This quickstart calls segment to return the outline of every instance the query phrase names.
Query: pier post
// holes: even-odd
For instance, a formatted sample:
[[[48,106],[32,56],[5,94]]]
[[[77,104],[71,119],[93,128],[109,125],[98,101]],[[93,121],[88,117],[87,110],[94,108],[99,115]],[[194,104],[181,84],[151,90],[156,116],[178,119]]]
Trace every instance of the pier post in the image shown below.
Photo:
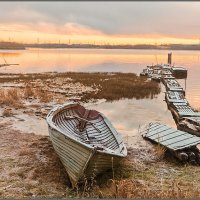
[[[188,78],[185,78],[185,96],[186,94],[186,79]]]
[[[172,53],[168,53],[168,65],[169,63],[171,67],[172,59]]]

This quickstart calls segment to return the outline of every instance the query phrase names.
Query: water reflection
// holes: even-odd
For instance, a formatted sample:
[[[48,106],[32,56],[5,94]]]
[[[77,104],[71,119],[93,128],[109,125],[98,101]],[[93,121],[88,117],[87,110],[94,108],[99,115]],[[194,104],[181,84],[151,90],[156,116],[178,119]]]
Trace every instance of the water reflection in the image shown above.
[[[95,50],[89,49],[48,49],[28,49],[30,50],[16,51],[0,51],[0,56],[2,56],[6,59],[8,63],[19,63],[19,66],[12,66],[4,68],[0,68],[0,73],[36,73],[53,71],[62,72],[70,71],[85,72],[103,71],[106,72],[133,72],[139,74],[146,65],[161,63],[166,63],[168,51],[160,50],[107,50],[99,49]],[[153,121],[161,122],[173,127],[176,127],[175,123],[172,117],[171,112],[167,109],[167,105],[164,101],[164,93],[165,89],[162,85],[162,91],[156,98],[150,99],[140,99],[139,101],[135,99],[114,101],[115,102],[105,102],[98,105],[88,106],[92,109],[98,110],[105,114],[111,121],[116,129],[123,134],[124,137],[128,136],[132,138],[132,144],[134,145],[143,143],[144,141],[138,133],[138,127],[143,124]],[[188,75],[186,87],[186,97],[193,108],[200,108],[200,80],[199,76],[200,72],[200,58],[199,60],[200,52],[198,51],[173,51],[173,61],[176,65],[186,67],[188,70]],[[184,80],[178,80],[184,88],[185,84]],[[4,62],[3,58],[0,62]]]
[[[129,145],[140,145],[144,143],[144,142],[141,136],[138,132],[138,128],[146,123],[155,121],[163,123],[175,128],[177,127],[172,117],[171,113],[168,109],[166,103],[162,100],[164,100],[164,92],[166,88],[162,87],[162,91],[157,98],[152,99],[144,99],[140,100],[132,99],[121,100],[112,102],[104,102],[100,104],[96,105],[90,105],[89,108],[91,109],[95,109],[105,114],[109,119],[117,130],[119,132],[125,137],[123,138],[129,137]]]
[[[8,63],[19,63],[19,66],[13,66],[0,68],[0,73],[36,73],[54,71],[63,72],[70,71],[95,72],[93,71],[120,72],[133,72],[139,74],[146,65],[154,64],[159,63],[167,63],[167,55],[168,51],[162,50],[119,50],[115,49],[111,50],[107,49],[30,49],[28,50],[10,51],[0,50],[0,57],[2,56],[6,59]],[[200,80],[199,76],[200,72],[200,59],[199,61],[200,51],[172,51],[173,56],[172,61],[177,65],[183,66],[187,68],[188,72],[186,96],[191,104],[194,108],[200,108],[200,89]],[[0,63],[2,63],[5,61],[1,58]]]

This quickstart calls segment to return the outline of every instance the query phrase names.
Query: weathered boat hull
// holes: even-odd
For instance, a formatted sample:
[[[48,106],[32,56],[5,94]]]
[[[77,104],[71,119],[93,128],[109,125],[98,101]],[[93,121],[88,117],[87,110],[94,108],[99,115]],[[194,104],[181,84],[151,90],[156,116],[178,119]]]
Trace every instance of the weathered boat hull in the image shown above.
[[[76,124],[78,120],[69,120],[69,126],[61,123],[64,118],[65,113],[58,117],[54,122],[55,123],[60,122],[62,125],[58,128],[52,124],[52,118],[56,116],[56,109],[55,108],[52,115],[51,111],[49,115],[48,114],[47,120],[49,127],[49,134],[54,148],[65,168],[68,174],[70,179],[73,186],[78,182],[88,178],[94,177],[103,172],[115,166],[127,155],[127,151],[125,147],[121,138],[120,138],[118,133],[114,131],[112,126],[106,130],[106,126],[110,125],[106,118],[102,121],[102,119],[96,119],[96,123],[100,125],[98,127],[101,132],[100,134],[96,129],[96,133],[88,123],[87,130],[88,130],[87,134],[92,138],[96,138],[96,144],[92,141],[85,140],[85,132],[83,132],[82,138],[76,138],[71,135]],[[107,136],[103,131],[105,128]],[[62,106],[59,112],[57,113],[62,112]],[[106,143],[108,148],[104,148]],[[104,144],[104,146],[99,144],[101,143]],[[112,140],[114,137],[115,141]]]

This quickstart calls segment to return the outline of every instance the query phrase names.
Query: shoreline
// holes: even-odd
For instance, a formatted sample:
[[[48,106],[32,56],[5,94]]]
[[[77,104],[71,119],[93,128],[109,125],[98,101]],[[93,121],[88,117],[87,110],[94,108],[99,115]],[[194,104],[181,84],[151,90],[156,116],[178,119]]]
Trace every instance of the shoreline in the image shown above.
[[[173,198],[171,197],[183,198],[200,197],[200,192],[197,190],[200,185],[200,169],[195,166],[188,165],[184,166],[172,158],[159,147],[147,142],[144,147],[128,147],[128,157],[124,159],[119,168],[114,169],[114,177],[112,170],[96,178],[93,183],[85,183],[85,186],[81,185],[75,190],[71,189],[67,175],[54,150],[48,136],[41,133],[47,129],[42,130],[39,126],[41,122],[45,122],[45,118],[52,106],[63,103],[68,100],[73,99],[82,102],[91,104],[101,102],[103,99],[109,101],[113,101],[113,96],[107,96],[103,93],[98,93],[101,89],[108,85],[115,95],[119,92],[122,86],[126,92],[114,97],[114,101],[126,96],[126,98],[149,98],[159,93],[159,89],[158,84],[152,83],[152,86],[147,93],[141,88],[146,88],[146,83],[150,84],[146,79],[140,78],[133,74],[107,73],[102,74],[96,73],[61,73],[59,74],[18,75],[10,75],[6,78],[0,77],[0,117],[1,121],[0,136],[1,141],[0,148],[0,197],[5,198],[12,197],[16,198],[33,197],[52,197],[63,198],[76,197],[80,198],[84,197],[97,198]],[[141,95],[129,96],[130,91],[125,89],[130,87],[131,82],[132,87],[140,85]],[[102,81],[97,81],[97,77],[102,79]],[[124,80],[129,80],[125,85]],[[38,125],[39,129],[34,128]],[[97,83],[101,85],[98,88]],[[62,84],[62,91],[60,88]]]
[[[171,48],[167,49],[163,48],[104,48],[100,47],[98,48],[82,47],[64,47],[66,48],[58,47],[51,47],[47,48],[43,47],[27,47],[23,48],[0,48],[0,50],[6,50],[10,51],[15,50],[20,51],[20,50],[37,49],[46,49],[44,50],[53,49],[65,49],[63,50],[70,49],[84,49],[101,50],[156,50],[173,51],[200,51],[200,47],[199,49],[175,49]]]

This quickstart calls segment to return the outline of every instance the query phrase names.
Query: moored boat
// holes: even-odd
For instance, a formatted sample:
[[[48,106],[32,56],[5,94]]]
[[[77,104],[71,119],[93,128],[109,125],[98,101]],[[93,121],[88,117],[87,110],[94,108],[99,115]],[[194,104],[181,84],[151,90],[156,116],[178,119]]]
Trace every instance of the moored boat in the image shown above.
[[[173,76],[175,76],[177,78],[187,78],[187,69],[186,69],[182,67],[172,67],[172,72]]]
[[[94,110],[87,110],[82,106],[77,103],[70,102],[63,105],[56,107],[50,111],[47,117],[47,121],[49,129],[49,134],[54,148],[56,152],[60,158],[68,174],[73,186],[78,182],[86,178],[90,178],[95,176],[117,165],[123,158],[127,156],[127,150],[124,144],[121,136],[114,128],[107,118],[102,114]]]

